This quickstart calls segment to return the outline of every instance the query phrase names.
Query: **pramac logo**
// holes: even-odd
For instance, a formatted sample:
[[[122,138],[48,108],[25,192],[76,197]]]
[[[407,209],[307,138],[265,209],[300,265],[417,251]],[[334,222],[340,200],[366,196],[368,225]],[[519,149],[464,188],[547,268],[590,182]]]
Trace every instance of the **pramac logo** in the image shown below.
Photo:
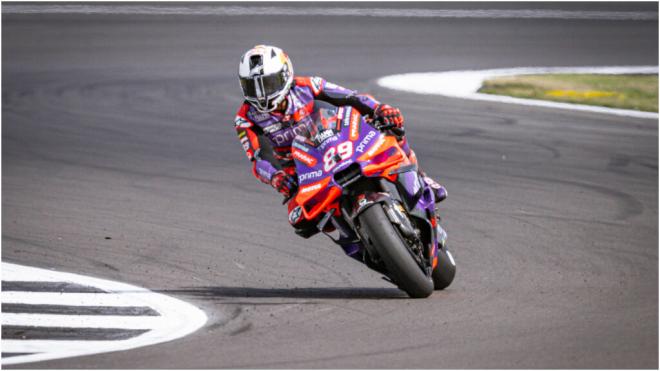
[[[311,156],[306,153],[296,149],[297,148],[293,148],[292,152],[292,156],[293,158],[298,160],[303,163],[309,167],[312,167],[316,165],[317,161],[314,157]]]
[[[350,139],[354,141],[358,139],[359,137],[360,118],[360,114],[354,111],[351,115],[350,126]]]

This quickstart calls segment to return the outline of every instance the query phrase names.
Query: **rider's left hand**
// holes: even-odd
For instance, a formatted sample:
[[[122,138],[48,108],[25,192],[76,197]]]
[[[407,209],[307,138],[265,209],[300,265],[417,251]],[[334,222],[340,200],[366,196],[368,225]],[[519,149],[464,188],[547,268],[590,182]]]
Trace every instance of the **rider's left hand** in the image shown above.
[[[387,125],[391,124],[398,128],[402,128],[404,123],[404,118],[399,109],[386,104],[382,104],[378,106],[374,113],[374,118],[381,121]]]
[[[286,198],[290,198],[294,194],[297,189],[298,184],[296,178],[288,174],[284,170],[279,170],[272,176],[271,181],[271,185]]]

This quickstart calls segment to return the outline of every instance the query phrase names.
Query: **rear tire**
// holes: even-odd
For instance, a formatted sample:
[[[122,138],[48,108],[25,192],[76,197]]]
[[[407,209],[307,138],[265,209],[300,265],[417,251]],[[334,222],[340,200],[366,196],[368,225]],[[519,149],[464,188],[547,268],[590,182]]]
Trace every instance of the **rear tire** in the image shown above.
[[[370,207],[359,215],[359,220],[361,227],[365,229],[366,234],[371,244],[377,251],[386,266],[391,279],[404,291],[412,298],[424,298],[429,296],[433,291],[434,284],[431,277],[427,277],[414,259],[400,236],[386,215],[381,204],[377,204]]]
[[[455,276],[456,268],[453,258],[450,257],[451,253],[446,248],[438,249],[438,263],[433,271],[432,276],[435,290],[440,290],[444,289],[449,286],[452,282]]]

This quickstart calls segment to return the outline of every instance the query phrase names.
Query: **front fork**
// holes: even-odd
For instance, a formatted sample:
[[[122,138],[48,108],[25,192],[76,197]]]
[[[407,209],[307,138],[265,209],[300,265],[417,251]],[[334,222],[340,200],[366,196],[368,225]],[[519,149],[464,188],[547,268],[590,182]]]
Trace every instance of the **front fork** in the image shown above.
[[[432,264],[437,256],[439,248],[445,248],[447,234],[437,222],[435,207],[435,194],[431,188],[416,171],[406,171],[399,174],[396,185],[384,179],[380,180],[383,191],[388,193],[374,192],[366,192],[354,198],[352,205],[342,205],[341,217],[334,215],[336,210],[331,210],[319,221],[318,230],[323,231],[327,223],[332,223],[336,231],[334,236],[329,233],[323,232],[336,243],[340,245],[347,255],[366,264],[365,251],[373,255],[369,246],[365,246],[356,232],[358,227],[355,222],[359,214],[374,203],[383,203],[387,215],[391,222],[396,225],[402,234],[409,238],[420,238],[409,220],[410,216],[414,216],[422,225],[417,227],[426,229],[431,245],[427,252],[428,261]]]

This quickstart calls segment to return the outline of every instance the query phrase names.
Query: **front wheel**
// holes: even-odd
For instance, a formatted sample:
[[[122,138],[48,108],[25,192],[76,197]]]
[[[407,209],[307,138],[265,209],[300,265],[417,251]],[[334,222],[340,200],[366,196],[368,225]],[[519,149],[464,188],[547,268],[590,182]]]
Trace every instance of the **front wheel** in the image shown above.
[[[455,262],[450,252],[444,247],[438,250],[438,263],[432,273],[432,276],[435,290],[440,290],[444,289],[449,286],[452,282],[454,278],[456,270]]]
[[[416,262],[405,244],[384,212],[382,205],[377,204],[370,207],[359,215],[359,220],[361,227],[365,230],[368,240],[367,242],[376,249],[380,257],[384,262],[391,279],[412,298],[424,298],[430,296],[434,288],[433,280],[425,274],[420,266]]]

